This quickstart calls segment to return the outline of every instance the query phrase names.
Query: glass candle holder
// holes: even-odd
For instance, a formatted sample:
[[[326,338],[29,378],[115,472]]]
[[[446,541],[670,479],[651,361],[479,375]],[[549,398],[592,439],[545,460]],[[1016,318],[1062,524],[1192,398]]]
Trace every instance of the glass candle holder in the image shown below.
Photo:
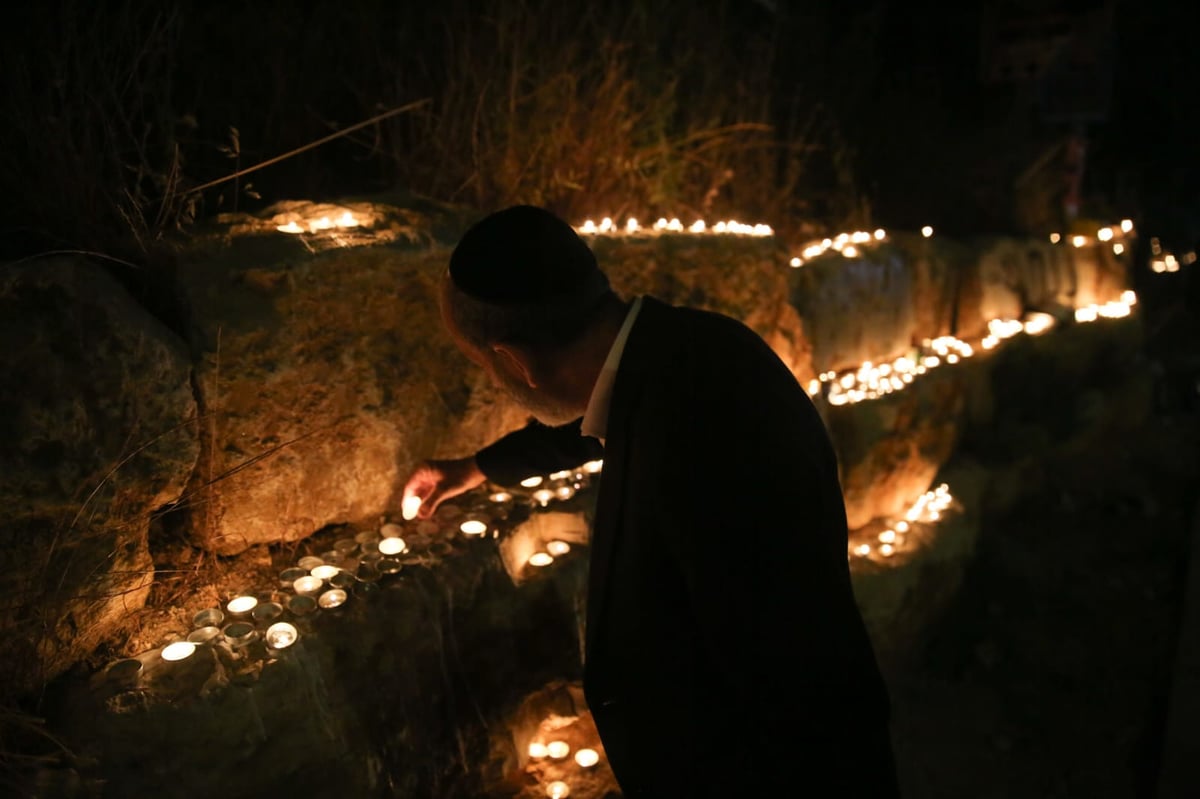
[[[322,565],[325,561],[319,557],[314,556],[310,556],[301,557],[297,563],[298,567],[304,569],[307,573],[317,566]]]
[[[283,607],[279,603],[273,602],[263,602],[253,609],[251,614],[254,621],[260,623],[268,623],[273,621],[283,613]]]
[[[375,565],[378,570],[383,574],[394,574],[399,572],[403,569],[403,564],[400,560],[393,558],[381,558]]]
[[[240,595],[230,600],[226,605],[226,611],[233,617],[237,618],[246,616],[251,613],[258,604],[258,598],[248,595]]]
[[[279,576],[279,582],[281,587],[288,588],[292,588],[295,581],[300,578],[309,574],[309,570],[299,567],[291,567],[282,571]]]
[[[285,622],[277,622],[269,627],[264,636],[267,646],[274,650],[283,649],[292,645],[298,639],[298,631],[292,624]]]
[[[140,659],[132,658],[117,660],[109,666],[105,673],[106,678],[115,685],[126,688],[135,686],[139,683],[143,669],[143,664]]]
[[[329,580],[341,570],[337,567],[329,564],[323,564],[312,569],[310,574],[314,577],[324,580]]]
[[[361,563],[356,571],[355,577],[361,582],[370,583],[378,581],[382,575],[376,564],[368,563]]]
[[[195,614],[192,621],[195,628],[221,625],[224,620],[224,612],[218,608],[208,608]]]
[[[322,593],[317,600],[319,606],[323,609],[331,609],[339,607],[344,604],[347,598],[347,594],[345,590],[341,589],[331,589]]]
[[[311,575],[307,575],[298,579],[293,583],[293,587],[297,594],[306,595],[310,595],[318,593],[323,585],[323,580]]]
[[[205,626],[193,630],[187,637],[187,641],[198,645],[209,643],[221,635],[221,629],[217,626]]]
[[[161,656],[164,661],[173,662],[180,661],[189,658],[195,652],[196,646],[195,642],[185,641],[175,641],[162,649]]]
[[[317,606],[317,602],[314,597],[306,595],[297,595],[289,599],[287,605],[289,612],[297,616],[304,616],[309,614],[316,610]]]
[[[247,646],[257,639],[258,635],[257,631],[253,625],[247,622],[240,621],[229,624],[222,630],[225,637],[235,649],[240,649]]]
[[[335,588],[346,589],[352,587],[356,581],[356,577],[348,571],[340,571],[329,579],[330,586]]]

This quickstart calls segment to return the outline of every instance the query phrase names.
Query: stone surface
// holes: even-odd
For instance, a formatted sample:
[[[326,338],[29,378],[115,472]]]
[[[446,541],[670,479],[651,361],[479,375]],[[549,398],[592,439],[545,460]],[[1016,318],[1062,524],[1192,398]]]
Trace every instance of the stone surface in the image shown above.
[[[246,236],[208,238],[180,268],[184,291],[196,321],[198,397],[206,418],[201,461],[192,485],[191,535],[204,547],[230,555],[257,543],[301,540],[329,524],[370,520],[397,505],[403,480],[420,459],[436,453],[456,423],[479,428],[478,419],[507,411],[479,398],[473,384],[480,380],[442,331],[436,308],[435,288],[448,254],[444,248],[386,246],[325,249],[312,254],[301,239],[274,231]]]
[[[198,454],[196,411],[190,384],[190,365],[181,341],[140,307],[101,268],[82,259],[47,258],[6,266],[0,274],[0,488],[0,593],[4,598],[0,621],[0,661],[10,667],[0,693],[21,693],[84,658],[99,643],[118,634],[146,600],[153,576],[147,536],[154,513],[179,499]]]
[[[77,755],[75,768],[82,781],[105,784],[105,796],[145,795],[250,797],[277,796],[398,796],[479,797],[485,785],[520,779],[515,734],[525,731],[520,708],[555,680],[578,681],[581,672],[578,607],[584,588],[586,557],[564,558],[518,588],[503,569],[496,540],[465,538],[456,532],[457,514],[448,514],[435,531],[404,536],[414,542],[401,572],[379,578],[370,594],[353,587],[345,605],[300,616],[283,614],[300,631],[298,641],[272,658],[259,644],[240,650],[223,640],[199,648],[189,660],[165,663],[158,651],[137,654],[145,667],[133,685],[99,672],[87,683],[74,683],[56,701],[55,728]],[[313,551],[332,549],[344,531],[329,530],[309,540]],[[286,594],[270,584],[253,591],[263,599]]]
[[[492,389],[482,372],[466,363],[441,330],[434,290],[454,242],[471,217],[441,207],[412,211],[365,203],[317,206],[284,203],[260,218],[234,217],[189,252],[180,274],[197,325],[198,391],[207,422],[190,526],[195,542],[223,554],[235,553],[255,544],[299,540],[330,524],[370,520],[395,509],[401,481],[422,457],[466,455],[525,422],[526,414]],[[805,385],[817,374],[913,354],[923,341],[941,335],[982,336],[989,318],[1016,318],[1032,308],[1064,309],[1117,296],[1123,284],[1110,248],[995,239],[967,244],[900,234],[849,259],[833,252],[794,270],[774,238],[668,235],[588,238],[619,294],[645,294],[738,317],[761,334]],[[924,379],[897,398],[827,412],[842,462],[852,529],[891,512],[921,493],[953,449],[963,404],[961,385]],[[299,237],[275,232],[278,223],[336,217],[348,211],[371,225]]]
[[[917,379],[906,389],[874,400],[823,409],[837,454],[849,528],[853,530],[862,527],[874,519],[901,514],[932,484],[938,471],[954,452],[965,416],[967,386],[986,366],[977,359],[953,368],[939,368]]]

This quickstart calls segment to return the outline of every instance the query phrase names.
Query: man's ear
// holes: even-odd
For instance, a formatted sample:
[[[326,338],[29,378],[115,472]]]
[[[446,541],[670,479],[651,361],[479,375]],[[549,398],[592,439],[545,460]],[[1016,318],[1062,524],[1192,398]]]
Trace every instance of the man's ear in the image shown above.
[[[525,347],[517,344],[507,343],[497,343],[492,345],[493,351],[497,353],[513,374],[518,377],[531,388],[538,388],[538,382],[535,376],[535,360],[531,351]]]

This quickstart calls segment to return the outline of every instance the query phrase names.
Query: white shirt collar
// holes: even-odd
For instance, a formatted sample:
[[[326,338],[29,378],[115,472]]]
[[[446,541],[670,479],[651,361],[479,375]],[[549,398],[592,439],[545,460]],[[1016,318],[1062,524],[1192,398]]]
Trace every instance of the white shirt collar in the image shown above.
[[[594,386],[582,421],[581,432],[585,435],[597,438],[603,443],[605,439],[613,388],[618,369],[629,334],[641,307],[642,297],[640,296],[634,300],[612,345]]]

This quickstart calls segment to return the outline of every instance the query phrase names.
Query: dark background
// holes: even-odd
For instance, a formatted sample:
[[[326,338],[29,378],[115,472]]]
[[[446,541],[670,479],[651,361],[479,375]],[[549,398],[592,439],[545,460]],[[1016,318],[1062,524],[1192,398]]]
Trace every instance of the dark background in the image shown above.
[[[0,256],[14,257],[54,248],[96,249],[135,260],[150,258],[158,241],[222,210],[254,211],[280,199],[322,199],[397,190],[484,209],[519,201],[540,202],[576,219],[601,214],[729,216],[771,223],[786,235],[803,235],[844,225],[933,226],[946,234],[1066,230],[1062,209],[1072,167],[1064,149],[1073,134],[1087,149],[1078,178],[1079,216],[1106,222],[1135,216],[1140,231],[1192,247],[1197,224],[1195,4],[1165,0],[1028,2],[993,0],[840,3],[716,0],[609,3],[500,2],[210,3],[117,1],[25,4],[10,13],[0,46],[6,122],[0,135],[0,178],[4,200]],[[423,99],[420,107],[207,191],[194,189],[401,105]]]

